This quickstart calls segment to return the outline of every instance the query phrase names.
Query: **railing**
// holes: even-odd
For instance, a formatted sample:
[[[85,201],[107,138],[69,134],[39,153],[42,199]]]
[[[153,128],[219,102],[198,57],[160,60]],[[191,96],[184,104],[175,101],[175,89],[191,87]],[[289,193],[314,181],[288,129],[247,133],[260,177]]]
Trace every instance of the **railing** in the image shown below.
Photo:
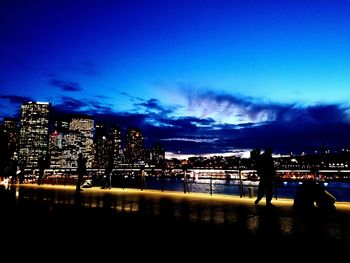
[[[112,182],[112,187],[124,188],[154,189],[162,191],[167,190],[174,191],[210,193],[210,195],[217,194],[226,194],[252,198],[256,196],[259,179],[256,170],[248,169],[232,169],[228,170],[214,169],[189,169],[185,171],[186,177],[184,177],[184,170],[180,169],[167,169],[145,168],[146,174],[144,182],[141,176],[141,168],[117,168],[113,169]],[[316,180],[326,185],[339,201],[350,201],[350,170],[328,169],[324,169],[316,171],[309,169],[280,169],[276,171],[275,198],[280,197],[293,198],[299,183],[308,179]],[[42,184],[63,185],[75,185],[77,180],[76,169],[73,168],[69,169],[45,169]],[[91,180],[93,186],[103,186],[105,173],[105,169],[88,169],[83,181]],[[39,171],[35,169],[33,170],[26,170],[22,177],[17,179],[22,183],[37,183]]]

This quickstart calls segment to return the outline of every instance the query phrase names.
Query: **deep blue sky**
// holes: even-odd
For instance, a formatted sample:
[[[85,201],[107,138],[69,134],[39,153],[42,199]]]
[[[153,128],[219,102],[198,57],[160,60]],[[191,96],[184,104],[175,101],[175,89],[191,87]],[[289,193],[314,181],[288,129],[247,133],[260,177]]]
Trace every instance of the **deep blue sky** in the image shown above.
[[[110,119],[119,123],[122,127],[137,126],[144,130],[147,144],[151,144],[159,140],[165,145],[168,152],[192,154],[201,153],[223,153],[272,145],[276,153],[314,151],[323,145],[335,148],[350,147],[350,1],[268,1],[262,0],[226,1],[222,0],[202,1],[196,0],[170,1],[132,1],[34,0],[30,1],[4,0],[0,2],[0,117],[17,115],[20,102],[27,100],[50,101],[57,111],[93,113],[99,119]]]

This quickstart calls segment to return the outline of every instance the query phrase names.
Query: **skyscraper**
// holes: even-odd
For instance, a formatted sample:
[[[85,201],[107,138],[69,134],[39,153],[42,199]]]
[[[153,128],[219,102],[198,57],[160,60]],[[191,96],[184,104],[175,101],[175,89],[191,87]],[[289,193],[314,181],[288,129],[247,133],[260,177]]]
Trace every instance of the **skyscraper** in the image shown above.
[[[61,168],[63,165],[63,139],[64,135],[68,133],[69,131],[69,122],[66,120],[62,119],[58,119],[54,121],[54,132],[50,133],[49,138],[49,144],[50,164],[50,168]]]
[[[18,123],[18,119],[8,118],[4,118],[3,125],[3,129],[5,137],[6,147],[7,148],[4,149],[10,159],[12,157],[16,154],[18,154],[18,148],[19,134]]]
[[[18,120],[16,119],[8,118],[4,118],[3,124],[1,125],[0,126],[0,171],[2,175],[8,172],[7,168],[9,168],[10,167],[11,159],[16,158],[18,154],[18,145],[19,137]]]
[[[136,163],[139,161],[143,161],[144,159],[144,140],[143,135],[140,129],[136,128],[130,128],[127,130],[126,139],[126,150],[125,155],[129,163]]]
[[[94,121],[91,117],[74,117],[71,121],[69,127],[69,134],[64,135],[63,142],[63,167],[68,168],[77,167],[77,163],[76,161],[80,152],[87,160],[86,167],[89,168],[93,167],[94,161],[94,145],[93,141]]]
[[[95,163],[97,168],[102,168],[100,169],[106,168],[108,155],[108,148],[107,133],[107,129],[106,124],[98,122],[100,123],[96,123],[95,130]]]
[[[159,144],[155,144],[153,148],[153,158],[155,163],[158,164],[163,160],[165,159],[165,151],[163,145],[158,143]]]
[[[46,102],[29,102],[22,104],[21,109],[21,116],[20,121],[21,125],[20,130],[19,155],[21,160],[25,162],[27,167],[38,167],[38,160],[40,156],[47,157],[48,149],[48,141],[49,119],[51,104]]]
[[[114,166],[121,162],[122,157],[121,142],[121,131],[120,127],[114,126],[112,126],[109,132],[108,141],[109,146],[108,147],[109,155],[113,155],[112,156],[114,162],[113,164]]]

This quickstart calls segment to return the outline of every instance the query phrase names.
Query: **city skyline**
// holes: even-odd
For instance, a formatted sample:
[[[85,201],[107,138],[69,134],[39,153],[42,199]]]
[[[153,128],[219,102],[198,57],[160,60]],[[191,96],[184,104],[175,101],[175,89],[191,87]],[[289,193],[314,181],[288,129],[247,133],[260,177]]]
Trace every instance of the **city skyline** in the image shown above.
[[[350,146],[350,105],[349,101],[350,67],[350,33],[347,27],[350,21],[350,3],[342,1],[220,1],[3,1],[0,8],[2,41],[0,65],[3,70],[0,76],[0,118],[15,116],[22,102],[31,101],[50,101],[56,113],[77,113],[88,114],[99,120],[107,120],[125,127],[139,127],[149,142],[161,141],[168,154],[198,155],[203,154],[233,154],[237,152],[249,152],[252,148],[272,146],[275,152],[283,153],[307,151],[312,152],[324,146],[335,149]]]

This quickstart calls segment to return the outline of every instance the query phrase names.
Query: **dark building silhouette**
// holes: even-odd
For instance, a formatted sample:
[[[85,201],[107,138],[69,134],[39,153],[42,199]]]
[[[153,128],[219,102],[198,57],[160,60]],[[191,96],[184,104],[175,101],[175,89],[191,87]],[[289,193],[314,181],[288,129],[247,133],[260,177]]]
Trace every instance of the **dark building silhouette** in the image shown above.
[[[112,126],[110,129],[108,137],[108,158],[112,158],[107,160],[113,160],[113,165],[112,163],[113,168],[115,166],[122,161],[122,157],[121,138],[121,131],[120,127],[116,126]]]
[[[10,165],[12,158],[15,158],[18,154],[19,129],[18,124],[19,123],[17,119],[9,118],[4,118],[3,123],[0,127],[0,171],[3,175],[8,173],[7,169]]]
[[[166,159],[165,158],[165,153],[164,146],[161,144],[155,144],[153,148],[153,157],[157,165],[162,160]]]
[[[126,139],[126,143],[125,156],[128,162],[131,163],[135,163],[139,161],[143,161],[144,159],[144,138],[142,133],[140,129],[136,128],[130,128],[127,130]]]
[[[96,123],[95,130],[95,167],[103,169],[106,168],[107,164],[108,150],[108,146],[107,129],[106,124],[102,123]]]
[[[19,131],[19,123],[18,119],[10,118],[4,118],[3,125],[3,130],[5,137],[5,148],[4,150],[6,151],[10,158],[16,154],[18,154]]]
[[[162,144],[155,144],[154,147],[150,148],[146,148],[144,151],[145,158],[145,162],[150,164],[153,165],[157,165],[161,163],[165,158],[165,152],[164,148]]]

